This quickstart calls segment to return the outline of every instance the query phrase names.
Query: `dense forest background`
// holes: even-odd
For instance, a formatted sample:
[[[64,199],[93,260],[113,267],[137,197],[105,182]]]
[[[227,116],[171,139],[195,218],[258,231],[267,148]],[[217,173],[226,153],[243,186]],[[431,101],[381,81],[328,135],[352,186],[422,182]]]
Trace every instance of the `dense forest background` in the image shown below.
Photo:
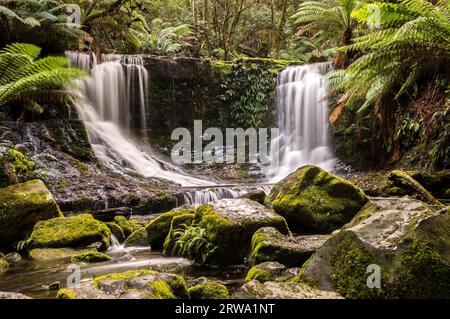
[[[190,57],[230,61],[245,57],[295,60],[307,63],[332,60],[335,69],[329,76],[332,89],[328,97],[332,105],[330,121],[333,125],[337,156],[356,166],[384,166],[387,162],[441,169],[449,166],[449,74],[450,5],[448,0],[433,1],[413,0],[377,2],[371,1],[339,0],[306,1],[294,0],[127,0],[85,1],[3,0],[0,7],[0,47],[15,42],[32,43],[42,48],[41,56],[59,54],[69,49],[105,53],[150,54],[177,57]],[[10,98],[2,97],[0,104],[19,102],[26,109],[41,110],[36,100],[26,102],[9,91]],[[67,15],[75,12],[71,4],[79,5],[81,27],[67,22]],[[244,118],[260,111],[257,107],[253,113],[240,112],[238,118]],[[261,90],[261,81],[251,81],[257,85],[256,90]],[[0,84],[5,85],[10,79],[6,78]],[[243,106],[244,111],[252,108]]]

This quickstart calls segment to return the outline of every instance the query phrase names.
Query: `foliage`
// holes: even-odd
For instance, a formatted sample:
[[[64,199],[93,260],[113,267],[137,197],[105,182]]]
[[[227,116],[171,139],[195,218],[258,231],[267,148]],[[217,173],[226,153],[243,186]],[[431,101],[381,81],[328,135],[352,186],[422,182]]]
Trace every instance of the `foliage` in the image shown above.
[[[8,0],[0,5],[0,34],[2,34],[0,41],[0,46],[15,42],[19,42],[32,43],[51,51],[61,51],[85,33],[75,25],[68,23],[66,13],[68,5],[55,0]]]
[[[43,111],[43,105],[56,102],[64,103],[71,100],[72,94],[64,87],[72,83],[77,78],[86,75],[83,71],[73,68],[68,67],[69,63],[67,59],[62,57],[46,57],[38,60],[41,49],[35,45],[29,44],[19,44],[15,43],[7,46],[0,51],[0,93],[0,107],[6,104],[17,105],[24,110],[30,110],[39,112]]]
[[[251,63],[247,66],[239,64],[233,65],[231,72],[222,83],[222,87],[225,92],[220,98],[224,105],[229,106],[221,111],[221,120],[224,127],[238,127],[247,128],[252,127],[256,128],[262,125],[270,106],[273,102],[276,84],[276,80],[273,74],[265,68],[260,67],[255,63]]]
[[[201,264],[205,264],[212,253],[217,249],[207,238],[205,229],[195,225],[187,226],[189,225],[182,225],[182,228],[174,231],[173,235],[175,239],[175,245],[173,249],[175,255],[179,255],[190,259],[196,262]]]

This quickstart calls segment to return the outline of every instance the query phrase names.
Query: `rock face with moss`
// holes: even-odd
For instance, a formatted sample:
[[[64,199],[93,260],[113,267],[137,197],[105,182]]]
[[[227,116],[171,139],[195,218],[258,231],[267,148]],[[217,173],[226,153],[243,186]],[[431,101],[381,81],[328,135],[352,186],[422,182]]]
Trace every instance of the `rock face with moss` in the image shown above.
[[[252,248],[249,260],[250,264],[253,265],[268,261],[277,261],[289,267],[300,267],[310,258],[317,248],[318,248],[326,241],[327,237],[323,235],[289,236],[283,235],[274,228],[262,228],[255,233],[252,238]]]
[[[79,249],[69,248],[38,248],[30,250],[28,253],[29,258],[34,261],[39,261],[54,260],[59,259],[70,258],[81,253],[90,252],[95,252],[95,249]]]
[[[285,277],[285,272],[287,269],[287,267],[277,262],[265,262],[252,267],[248,272],[245,279],[247,282],[253,280],[257,280],[263,283],[267,281],[274,281],[277,279]],[[286,276],[287,279],[290,276]]]
[[[368,203],[350,223],[332,237],[320,248],[309,262],[300,277],[301,280],[312,281],[324,290],[335,290],[345,297],[356,298],[450,298],[450,216],[445,208],[436,212],[422,202],[405,197],[400,199],[386,199]],[[380,275],[379,289],[374,277],[368,277],[378,271]],[[369,280],[376,288],[371,289],[368,286]]]
[[[97,242],[101,243],[100,250],[106,250],[109,246],[111,233],[107,226],[103,223],[94,219],[92,215],[86,214],[70,217],[60,217],[45,221],[38,222],[35,226],[32,233],[26,243],[27,249],[43,248],[85,247]]]
[[[273,208],[277,213],[285,217],[290,227],[291,231],[304,234],[319,234],[330,233],[339,228],[350,221],[353,217],[364,205],[368,200],[364,192],[351,183],[333,175],[315,166],[309,165],[301,168],[287,177],[275,186],[266,200],[266,205]]]
[[[303,283],[287,282],[276,282],[270,281],[263,283],[256,280],[251,280],[236,291],[232,296],[233,299],[343,299],[340,295],[334,292],[324,291],[311,287]]]
[[[228,299],[230,296],[227,287],[219,283],[213,281],[207,280],[206,282],[195,285],[189,288],[189,294],[191,299]]]
[[[195,214],[195,223],[206,230],[207,237],[210,242],[217,247],[213,253],[209,258],[208,263],[225,265],[234,264],[239,264],[244,262],[249,253],[252,235],[259,229],[265,227],[273,227],[284,234],[288,234],[289,232],[285,219],[262,205],[248,199],[226,199],[198,207]]]
[[[129,237],[125,240],[124,247],[144,247],[149,245],[148,240],[147,232],[146,232],[145,228],[140,228],[132,233]]]
[[[177,275],[159,272],[151,270],[134,270],[126,272],[111,274],[94,278],[91,282],[82,283],[79,288],[61,290],[58,294],[59,298],[64,299],[167,299],[188,298],[188,290],[187,285],[183,277]]]
[[[184,206],[163,214],[158,217],[150,222],[145,228],[147,232],[148,237],[148,241],[153,250],[162,249],[166,238],[169,233],[172,221],[174,217],[194,213],[194,207]]]
[[[41,180],[33,180],[25,183],[13,185],[6,188],[0,189],[0,247],[5,246],[24,239],[33,229],[33,226],[39,221],[45,220],[57,217],[61,215],[61,213],[51,194]]]
[[[86,251],[88,252],[83,252],[75,255],[71,257],[72,262],[93,263],[111,261],[112,259],[111,257],[105,254],[99,252],[93,251]]]

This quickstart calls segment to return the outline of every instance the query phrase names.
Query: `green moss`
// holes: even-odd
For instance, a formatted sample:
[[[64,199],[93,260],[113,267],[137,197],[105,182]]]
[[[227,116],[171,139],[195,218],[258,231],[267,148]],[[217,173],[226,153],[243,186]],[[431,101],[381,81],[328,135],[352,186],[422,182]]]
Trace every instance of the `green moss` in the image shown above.
[[[169,233],[172,221],[175,216],[180,216],[188,214],[193,214],[194,210],[190,207],[180,207],[182,208],[175,209],[159,216],[155,219],[150,222],[145,228],[147,232],[149,244],[151,245],[152,249],[162,249],[166,238]]]
[[[2,259],[0,259],[0,273],[5,272],[9,267],[8,262],[6,260]]]
[[[173,235],[174,231],[178,230],[179,229],[184,225],[190,225],[193,223],[194,219],[194,214],[188,214],[184,215],[178,216],[173,217],[170,228],[169,233],[166,238],[164,242],[163,249],[163,254],[166,256],[170,256],[174,255],[173,249],[175,245],[176,239]]]
[[[8,161],[12,166],[14,168],[14,172],[17,174],[25,174],[33,171],[35,165],[33,161],[32,161],[22,153],[21,152],[14,149],[10,149],[6,157]]]
[[[125,238],[129,236],[135,231],[142,227],[140,224],[135,221],[125,218],[127,217],[121,216],[115,216],[114,221],[122,230],[125,236]]]
[[[111,232],[117,239],[120,243],[122,243],[124,242],[126,238],[123,230],[117,223],[113,222],[106,222],[105,225],[109,228]]]
[[[153,298],[158,299],[176,299],[175,295],[174,295],[169,286],[165,281],[161,279],[157,279],[157,280],[149,284],[149,286],[151,289]]]
[[[193,286],[193,287],[189,288],[189,294],[191,299],[228,299],[230,296],[227,287],[223,285],[216,282],[211,281],[207,281],[207,282]]]
[[[103,262],[112,260],[113,259],[109,256],[105,254],[99,252],[91,251],[87,251],[89,252],[85,252],[72,256],[71,261],[75,263],[78,262],[95,263],[99,262]]]
[[[38,249],[33,249],[28,252],[28,255],[31,260],[38,261],[52,260],[59,259],[68,258],[73,256],[77,254],[91,252],[96,252],[96,249],[85,249],[81,251],[73,248],[36,248]]]
[[[125,272],[119,273],[114,273],[94,278],[92,282],[93,285],[97,287],[99,282],[107,280],[117,281],[121,281],[131,279],[137,277],[148,275],[156,275],[157,273],[158,272],[151,270],[146,269],[142,270],[133,270]]]
[[[309,165],[299,169],[275,186],[271,193],[266,200],[266,205],[273,208],[279,214],[285,217],[291,229],[296,232],[301,233],[329,233],[341,227],[350,221],[355,214],[367,203],[368,199],[364,192],[351,183],[333,175],[315,166]]]
[[[186,281],[182,276],[172,275],[165,280],[167,284],[171,289],[174,295],[178,298],[183,299],[187,299],[189,296],[188,287]]]
[[[269,271],[262,269],[257,265],[253,267],[248,271],[248,272],[245,279],[247,282],[253,280],[257,280],[263,283],[274,279],[273,273]]]
[[[127,247],[144,247],[149,245],[148,240],[147,233],[145,229],[146,228],[140,228],[132,233],[125,241],[124,246]]]
[[[77,299],[76,292],[71,289],[60,289],[57,294],[56,297],[58,299]]]
[[[40,248],[52,248],[75,247],[84,247],[96,242],[102,242],[101,249],[106,250],[109,246],[109,241],[111,233],[107,226],[103,223],[94,219],[92,215],[86,214],[76,216],[56,218],[45,221],[41,221],[36,224],[32,233],[26,243],[27,249]]]

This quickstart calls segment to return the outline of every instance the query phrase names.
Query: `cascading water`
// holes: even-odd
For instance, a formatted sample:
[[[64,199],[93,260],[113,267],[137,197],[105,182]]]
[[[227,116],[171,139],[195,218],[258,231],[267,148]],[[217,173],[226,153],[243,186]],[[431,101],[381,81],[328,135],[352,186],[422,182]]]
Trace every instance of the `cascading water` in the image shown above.
[[[319,166],[326,170],[333,170],[335,161],[329,145],[328,128],[328,104],[325,98],[329,86],[323,75],[330,70],[332,64],[326,63],[290,67],[282,71],[278,76],[277,101],[278,106],[280,135],[271,142],[271,164],[267,172],[270,181],[276,183],[303,165],[312,164]]]

